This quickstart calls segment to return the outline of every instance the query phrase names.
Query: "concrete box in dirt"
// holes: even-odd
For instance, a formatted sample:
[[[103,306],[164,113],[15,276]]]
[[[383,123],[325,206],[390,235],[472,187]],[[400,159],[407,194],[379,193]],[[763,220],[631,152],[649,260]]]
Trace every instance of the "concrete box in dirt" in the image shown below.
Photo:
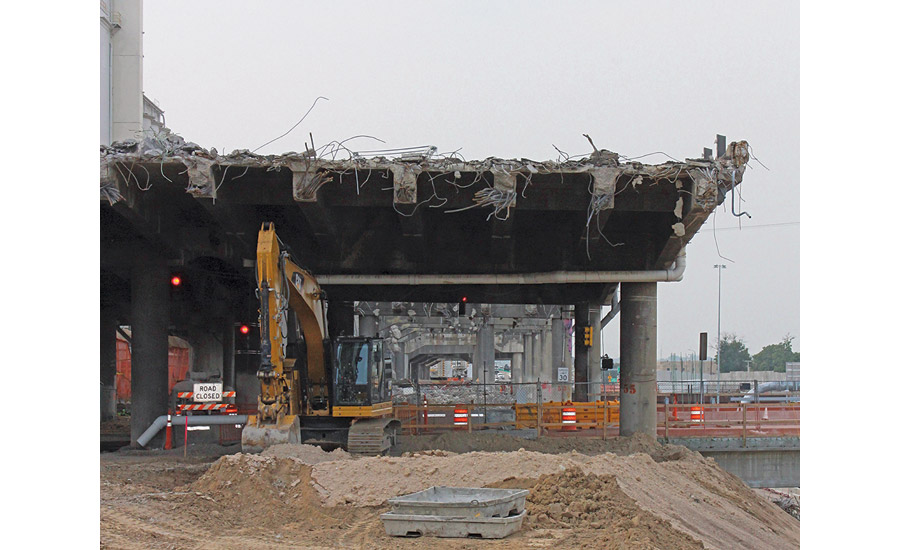
[[[408,515],[396,514],[391,512],[380,515],[387,534],[391,536],[432,536],[450,538],[462,538],[466,537],[492,539],[503,538],[519,530],[527,513],[523,510],[519,515],[507,517],[484,518]]]
[[[440,486],[427,489],[422,491],[389,499],[393,512],[397,514],[466,517],[504,517],[517,514],[525,509],[525,501],[528,491],[524,490],[481,488],[461,488]]]

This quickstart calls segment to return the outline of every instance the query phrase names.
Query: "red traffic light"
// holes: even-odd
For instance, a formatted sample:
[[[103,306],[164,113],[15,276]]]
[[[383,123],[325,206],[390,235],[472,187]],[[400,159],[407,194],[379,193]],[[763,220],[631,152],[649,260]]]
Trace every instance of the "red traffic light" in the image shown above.
[[[241,325],[239,329],[239,330],[241,333],[242,334],[248,334],[250,330],[248,326],[246,325]]]
[[[175,275],[176,276],[172,276],[171,281],[172,286],[180,286],[182,282],[181,278],[179,276]]]
[[[463,303],[467,302],[467,298],[468,297],[464,296],[461,298],[461,302],[463,302]]]

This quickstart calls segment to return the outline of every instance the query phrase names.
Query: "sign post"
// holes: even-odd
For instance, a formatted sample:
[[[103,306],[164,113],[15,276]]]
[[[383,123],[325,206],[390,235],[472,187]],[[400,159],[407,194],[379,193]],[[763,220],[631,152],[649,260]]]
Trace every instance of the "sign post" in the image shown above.
[[[700,367],[700,402],[702,406],[704,400],[703,375],[703,361],[707,359],[707,344],[708,336],[706,332],[700,332],[700,347],[699,351]]]

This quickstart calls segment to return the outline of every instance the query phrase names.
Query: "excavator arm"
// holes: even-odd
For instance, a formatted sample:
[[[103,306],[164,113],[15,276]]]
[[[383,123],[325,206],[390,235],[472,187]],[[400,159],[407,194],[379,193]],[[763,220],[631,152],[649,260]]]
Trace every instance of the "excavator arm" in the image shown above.
[[[261,228],[258,238],[256,269],[257,289],[260,305],[261,359],[257,377],[261,383],[257,415],[251,416],[242,436],[242,441],[257,438],[264,447],[283,438],[294,443],[298,415],[327,415],[330,401],[324,342],[328,338],[323,291],[313,275],[292,261],[287,251],[283,249],[271,223],[265,223]],[[306,352],[305,369],[294,368],[294,360],[286,357],[290,314],[295,315],[304,339]]]
[[[326,322],[326,306],[323,292],[313,275],[294,263],[275,233],[273,224],[265,223],[259,232],[256,267],[257,289],[260,306],[261,359],[257,377],[260,383],[257,414],[249,417],[242,433],[242,447],[245,452],[255,452],[275,444],[313,441],[344,446],[352,453],[373,455],[383,452],[396,442],[400,431],[399,421],[393,418],[389,382],[384,380],[383,343],[379,338],[343,337],[336,339],[336,357],[326,356],[326,342],[330,343]],[[305,345],[305,362],[290,356],[288,348],[296,322],[299,326]]]

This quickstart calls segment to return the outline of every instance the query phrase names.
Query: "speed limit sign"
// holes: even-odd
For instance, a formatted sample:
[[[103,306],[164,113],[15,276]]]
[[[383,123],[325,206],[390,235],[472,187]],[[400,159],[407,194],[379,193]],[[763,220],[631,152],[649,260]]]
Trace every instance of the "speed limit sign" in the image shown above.
[[[558,371],[558,381],[561,382],[568,382],[569,380],[569,369],[567,368],[559,368]]]

